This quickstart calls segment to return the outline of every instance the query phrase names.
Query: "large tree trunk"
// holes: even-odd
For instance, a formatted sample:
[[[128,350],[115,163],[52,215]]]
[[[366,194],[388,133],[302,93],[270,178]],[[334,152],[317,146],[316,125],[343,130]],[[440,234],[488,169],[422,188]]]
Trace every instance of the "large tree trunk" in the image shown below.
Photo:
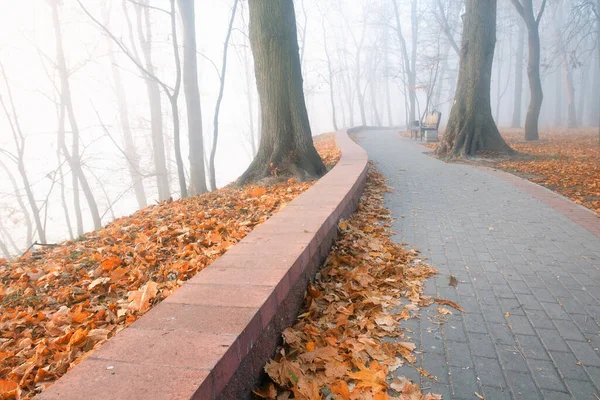
[[[150,74],[154,75],[155,71],[152,56],[152,32],[149,13],[149,9],[147,6],[147,0],[142,0],[142,6],[136,6],[137,26],[137,30],[138,38],[144,59],[144,66],[148,74],[145,74],[145,80],[150,109],[151,133],[153,157],[155,168],[159,201],[169,200],[170,194],[169,176],[167,170],[165,154],[165,145],[163,133],[163,121],[160,88],[158,82],[150,77]],[[144,21],[145,23],[145,33],[144,30]]]
[[[514,96],[512,120],[511,127],[514,128],[520,128],[521,126],[522,99],[523,85],[523,69],[524,47],[526,26],[523,21],[519,21],[519,28],[517,50],[515,60],[515,77]]]
[[[184,45],[183,70],[183,83],[186,103],[188,128],[190,174],[189,190],[191,195],[201,194],[207,192],[204,161],[204,152],[202,118],[198,79],[196,47],[195,20],[195,11],[194,0],[178,0],[183,27]]]
[[[66,111],[72,133],[72,153],[69,155],[65,147],[65,155],[71,168],[73,176],[73,186],[75,207],[80,210],[78,194],[78,184],[80,184],[89,207],[95,229],[101,228],[101,219],[95,199],[83,170],[79,153],[79,142],[80,134],[72,100],[69,79],[69,74],[66,63],[64,54],[58,9],[58,0],[51,2],[52,14],[55,35],[55,39],[57,58],[57,68],[59,73],[61,84],[61,102],[64,106]]]
[[[490,101],[491,78],[494,50],[496,39],[496,0],[467,0],[463,29],[458,85],[454,104],[452,108],[445,133],[436,151],[438,156],[449,159],[454,158],[460,158],[474,155],[479,151],[487,150],[502,153],[511,153],[512,151],[501,136],[493,120]]]
[[[325,173],[325,167],[313,144],[309,121],[304,97],[293,1],[289,0],[249,0],[250,22],[250,40],[253,52],[257,85],[261,107],[261,143],[257,155],[249,167],[239,179],[240,184],[250,181],[256,181],[273,175],[284,176],[289,175],[305,180],[318,178]]]

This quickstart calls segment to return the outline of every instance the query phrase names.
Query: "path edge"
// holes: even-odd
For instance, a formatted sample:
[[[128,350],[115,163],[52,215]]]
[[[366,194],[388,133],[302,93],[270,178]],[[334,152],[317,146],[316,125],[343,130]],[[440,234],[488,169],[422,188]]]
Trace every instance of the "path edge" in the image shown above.
[[[208,267],[186,282],[163,301],[107,342],[35,398],[42,399],[188,399],[240,399],[248,397],[263,374],[263,368],[281,342],[281,332],[293,324],[304,298],[307,283],[312,279],[326,257],[337,234],[337,222],[355,211],[366,183],[368,163],[367,153],[347,135],[363,129],[359,127],[335,132],[336,145],[342,154],[336,166],[310,188],[289,203]]]

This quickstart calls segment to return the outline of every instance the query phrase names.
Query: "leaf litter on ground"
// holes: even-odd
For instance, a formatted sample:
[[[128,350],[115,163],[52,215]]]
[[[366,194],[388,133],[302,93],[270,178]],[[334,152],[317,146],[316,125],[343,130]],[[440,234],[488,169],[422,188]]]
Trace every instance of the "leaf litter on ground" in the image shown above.
[[[298,182],[291,179],[262,186],[226,187],[213,192],[181,200],[165,202],[139,210],[130,216],[117,219],[103,228],[71,241],[29,252],[12,260],[0,259],[0,400],[33,397],[108,340],[170,294],[184,282],[209,265],[258,225],[265,221],[287,203],[311,186],[313,182]],[[315,146],[329,168],[341,158],[332,133],[315,138]]]
[[[271,381],[253,392],[260,398],[273,399],[300,399],[304,400],[333,399],[347,400],[370,399],[433,400],[442,398],[439,394],[423,394],[419,386],[402,377],[390,380],[391,373],[404,364],[414,364],[416,345],[407,340],[400,321],[416,317],[419,308],[433,304],[435,299],[423,295],[424,279],[436,273],[434,269],[420,259],[417,249],[407,250],[391,240],[391,217],[384,205],[383,196],[388,189],[383,176],[371,165],[369,169],[366,187],[356,211],[348,220],[339,221],[338,236],[327,259],[313,282],[309,283],[305,299],[296,324],[282,332],[284,343],[264,368]]]

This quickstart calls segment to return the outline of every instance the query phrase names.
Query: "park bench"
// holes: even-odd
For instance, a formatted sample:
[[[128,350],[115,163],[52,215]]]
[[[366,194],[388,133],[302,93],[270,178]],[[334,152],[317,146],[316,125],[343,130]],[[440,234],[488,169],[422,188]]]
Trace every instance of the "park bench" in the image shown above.
[[[422,122],[414,121],[411,125],[411,139],[414,133],[416,140],[418,134],[422,142],[424,137],[426,142],[437,142],[438,138],[438,130],[441,119],[441,112],[434,110],[426,114]]]

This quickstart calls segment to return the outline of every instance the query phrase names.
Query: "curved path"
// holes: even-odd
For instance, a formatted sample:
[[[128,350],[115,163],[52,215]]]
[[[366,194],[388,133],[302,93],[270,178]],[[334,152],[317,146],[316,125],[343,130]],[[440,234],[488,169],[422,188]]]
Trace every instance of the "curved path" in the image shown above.
[[[565,199],[542,188],[506,174],[458,164],[446,164],[425,154],[428,149],[394,132],[372,130],[358,134],[359,141],[387,178],[394,191],[386,196],[386,203],[396,219],[397,240],[419,249],[440,272],[426,283],[425,294],[455,301],[467,311],[463,315],[455,311],[444,324],[440,324],[436,306],[424,309],[420,318],[402,323],[414,332],[408,334],[420,348],[419,366],[437,377],[437,381],[419,375],[414,368],[403,367],[395,372],[413,379],[428,391],[444,394],[444,399],[477,399],[476,392],[487,399],[600,399],[600,218]],[[449,275],[457,276],[459,282],[457,287],[449,286]]]

